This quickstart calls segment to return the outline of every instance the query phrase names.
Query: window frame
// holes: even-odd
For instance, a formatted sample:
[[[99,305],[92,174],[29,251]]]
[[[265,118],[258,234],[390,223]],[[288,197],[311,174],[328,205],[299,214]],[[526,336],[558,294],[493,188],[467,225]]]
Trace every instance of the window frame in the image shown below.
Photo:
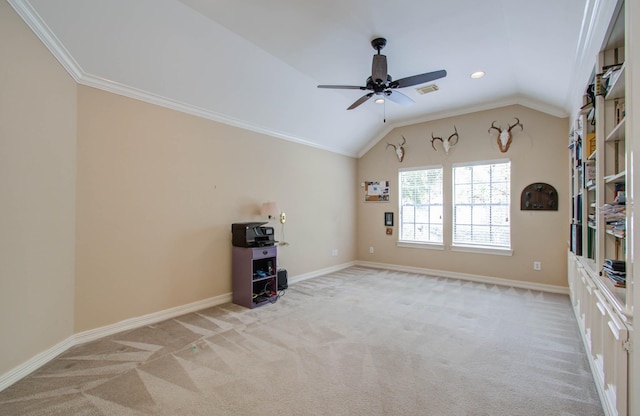
[[[451,169],[451,251],[457,251],[505,255],[512,255],[512,207],[512,164],[510,159],[498,159],[494,160],[483,160],[477,161],[452,163]],[[508,210],[508,228],[509,246],[455,241],[456,217],[456,191],[455,168],[463,168],[482,165],[488,165],[505,164],[509,163],[509,197],[507,198]]]
[[[398,173],[398,209],[399,213],[398,218],[398,239],[397,244],[399,247],[422,248],[440,250],[444,250],[445,218],[445,212],[444,179],[445,173],[443,165],[430,165],[428,166],[419,166],[415,167],[399,168]],[[404,221],[403,211],[402,184],[402,175],[407,172],[424,171],[429,170],[439,170],[441,175],[440,190],[442,197],[440,206],[442,214],[441,225],[441,239],[439,242],[435,241],[429,241],[402,239],[403,233],[402,233]],[[431,206],[436,204],[428,204]]]

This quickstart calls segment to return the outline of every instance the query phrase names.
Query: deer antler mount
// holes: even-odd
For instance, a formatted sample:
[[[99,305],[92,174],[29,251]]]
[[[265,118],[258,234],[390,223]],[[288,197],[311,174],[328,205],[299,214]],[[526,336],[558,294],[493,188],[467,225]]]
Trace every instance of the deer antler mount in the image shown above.
[[[433,149],[437,151],[434,141],[438,140],[440,141],[444,150],[445,154],[449,155],[448,154],[451,147],[457,144],[459,137],[456,126],[454,124],[454,133],[445,140],[440,137],[434,137],[433,132],[431,133],[432,137],[431,142]]]
[[[406,144],[406,140],[403,135],[402,138],[402,142],[397,145],[392,144],[387,142],[387,148],[392,147],[394,148],[397,157],[399,162],[402,162],[404,158],[405,153],[404,146]]]
[[[509,125],[508,128],[503,128],[500,126],[495,126],[495,120],[492,124],[488,131],[490,133],[492,129],[498,131],[497,142],[500,152],[504,153],[508,151],[509,148],[512,141],[512,136],[511,131],[514,127],[519,126],[521,127],[521,131],[523,131],[523,126],[520,122],[518,118],[515,118],[516,122],[512,125]]]

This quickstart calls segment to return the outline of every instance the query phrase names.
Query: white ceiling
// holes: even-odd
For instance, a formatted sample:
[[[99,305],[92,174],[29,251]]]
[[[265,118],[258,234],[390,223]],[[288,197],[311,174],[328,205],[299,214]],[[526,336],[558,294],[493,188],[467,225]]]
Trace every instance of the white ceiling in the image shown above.
[[[504,105],[518,103],[564,118],[574,111],[590,72],[588,63],[607,29],[598,25],[599,15],[610,13],[600,0],[451,0],[445,1],[417,0],[8,0],[78,82],[242,127],[351,156],[359,156],[394,127]],[[413,86],[400,90],[417,102],[408,108],[391,102],[381,106],[370,100],[351,112],[345,109],[364,93],[358,90],[331,90],[315,88],[319,84],[363,85],[371,72],[372,49],[370,40],[381,35],[389,41],[382,53],[388,56],[389,74],[395,79],[441,69],[448,71],[448,77],[436,81],[440,91],[421,96]],[[479,69],[488,75],[473,81],[469,75]]]

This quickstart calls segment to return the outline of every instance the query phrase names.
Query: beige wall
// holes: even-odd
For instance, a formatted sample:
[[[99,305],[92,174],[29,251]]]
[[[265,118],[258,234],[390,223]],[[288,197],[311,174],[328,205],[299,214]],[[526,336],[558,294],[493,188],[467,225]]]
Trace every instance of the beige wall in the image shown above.
[[[355,201],[352,184],[356,181],[356,160],[351,158],[270,137],[83,86],[78,93],[78,168],[76,318],[75,331],[81,331],[231,292],[231,223],[236,222],[267,220],[258,214],[262,202],[273,200],[287,213],[285,236],[290,245],[279,248],[279,265],[286,267],[291,277],[355,260]],[[282,238],[279,224],[272,223],[276,228],[276,238]],[[331,257],[332,249],[338,249],[339,256]]]
[[[557,118],[522,106],[511,106],[397,128],[391,132],[358,161],[358,185],[354,184],[358,191],[358,259],[367,261],[525,281],[560,286],[567,286],[566,259],[569,209],[566,196],[568,191],[567,145],[568,119]],[[501,159],[510,158],[512,169],[512,199],[511,216],[513,257],[459,252],[451,252],[451,214],[445,209],[445,245],[445,251],[397,247],[398,224],[398,168],[405,167],[444,165],[445,206],[451,206],[451,163]],[[533,182],[545,182],[554,186],[559,194],[559,210],[542,212],[520,211],[520,196],[522,189]],[[507,153],[500,153],[494,136],[486,132],[494,120],[503,125],[514,122],[513,117],[518,117],[525,127],[522,133],[516,127],[513,141]],[[364,194],[359,182],[372,180],[391,180],[391,203],[364,203]],[[458,144],[446,156],[442,150],[434,151],[430,141],[431,135],[448,137],[453,131],[454,123],[460,135]],[[386,142],[399,143],[402,135],[407,139],[405,160],[399,164],[392,149],[386,149]],[[385,211],[395,212],[396,224],[393,236],[386,235],[383,220]],[[534,260],[542,262],[542,271],[533,271],[532,264]],[[374,253],[370,254],[368,248],[374,246]]]
[[[73,334],[75,185],[76,139],[76,85],[72,79],[5,1],[0,1],[0,335],[0,375],[65,339]]]

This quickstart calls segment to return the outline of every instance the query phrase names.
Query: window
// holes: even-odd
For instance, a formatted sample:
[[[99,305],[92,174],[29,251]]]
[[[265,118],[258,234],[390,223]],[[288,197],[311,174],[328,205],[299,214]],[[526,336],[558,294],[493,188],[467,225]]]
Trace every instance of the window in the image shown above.
[[[399,171],[400,213],[399,240],[411,242],[443,244],[443,167],[433,167],[410,170],[403,170]]]
[[[491,248],[510,249],[510,161],[499,161],[497,162],[480,162],[479,164],[453,165],[453,244]]]

